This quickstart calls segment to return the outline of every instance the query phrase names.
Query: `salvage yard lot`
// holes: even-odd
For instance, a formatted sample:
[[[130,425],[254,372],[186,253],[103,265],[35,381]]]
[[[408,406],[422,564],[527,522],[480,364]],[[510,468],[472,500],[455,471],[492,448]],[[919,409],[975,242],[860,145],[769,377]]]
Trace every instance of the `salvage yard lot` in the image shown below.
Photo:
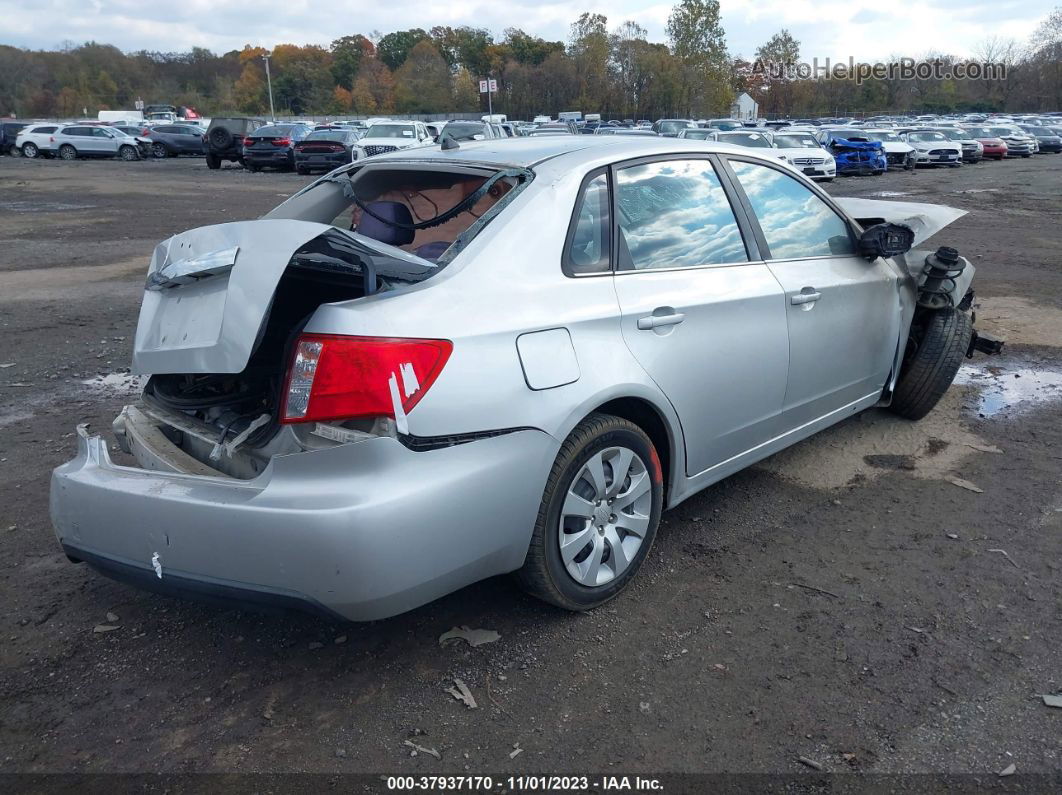
[[[1058,648],[1062,630],[1062,227],[1062,156],[835,181],[831,193],[947,204],[970,211],[930,243],[955,246],[977,266],[978,327],[1007,337],[1004,356],[970,361],[942,403],[920,424],[873,409],[710,488],[665,515],[652,554],[628,593],[591,614],[565,614],[521,594],[504,578],[486,581],[395,619],[340,627],[310,617],[261,615],[166,599],[126,588],[64,559],[48,522],[48,472],[74,454],[77,422],[105,430],[136,387],[127,372],[146,264],[157,242],[189,227],[257,217],[309,181],[296,175],[208,169],[199,159],[128,163],[0,160],[0,583],[0,772],[267,771],[450,773],[813,772],[797,758],[813,759],[827,771],[902,772],[1056,772],[1062,769],[1062,710],[1046,708],[1037,695],[1062,690]],[[500,640],[473,648],[461,641],[440,647],[438,637],[457,625],[498,631]],[[472,710],[446,692],[458,678],[469,687],[479,707]],[[412,754],[406,739],[439,752]]]

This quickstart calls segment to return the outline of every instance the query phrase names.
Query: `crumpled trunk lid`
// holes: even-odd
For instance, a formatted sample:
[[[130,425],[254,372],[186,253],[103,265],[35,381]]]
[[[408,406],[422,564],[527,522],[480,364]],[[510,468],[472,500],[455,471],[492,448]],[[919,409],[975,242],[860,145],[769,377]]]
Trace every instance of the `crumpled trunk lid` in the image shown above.
[[[240,373],[246,367],[260,337],[279,283],[295,254],[319,237],[323,242],[310,246],[334,252],[329,267],[347,268],[347,273],[361,278],[369,273],[366,293],[375,291],[380,275],[417,282],[438,268],[432,263],[376,241],[320,223],[285,219],[268,219],[206,226],[178,234],[156,246],[150,266],[134,344],[133,372],[148,374],[204,373]]]

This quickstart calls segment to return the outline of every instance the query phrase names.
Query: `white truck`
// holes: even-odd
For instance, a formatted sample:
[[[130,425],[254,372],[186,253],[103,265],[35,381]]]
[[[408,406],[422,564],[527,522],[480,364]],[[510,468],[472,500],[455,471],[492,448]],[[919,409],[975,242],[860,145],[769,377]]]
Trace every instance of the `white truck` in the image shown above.
[[[103,122],[110,123],[129,122],[127,123],[137,124],[143,121],[144,117],[142,111],[136,110],[102,110],[98,112],[98,121]]]

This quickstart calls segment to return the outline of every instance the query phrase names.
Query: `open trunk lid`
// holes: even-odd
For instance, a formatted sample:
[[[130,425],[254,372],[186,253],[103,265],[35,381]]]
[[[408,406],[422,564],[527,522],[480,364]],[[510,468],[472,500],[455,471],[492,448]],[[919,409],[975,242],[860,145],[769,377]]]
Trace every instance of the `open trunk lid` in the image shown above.
[[[134,344],[133,371],[139,373],[240,373],[247,365],[261,335],[282,278],[289,267],[349,278],[356,287],[344,299],[377,292],[383,279],[411,282],[423,280],[439,269],[437,265],[396,248],[327,224],[289,219],[267,219],[207,226],[180,233],[158,245],[151,260]]]

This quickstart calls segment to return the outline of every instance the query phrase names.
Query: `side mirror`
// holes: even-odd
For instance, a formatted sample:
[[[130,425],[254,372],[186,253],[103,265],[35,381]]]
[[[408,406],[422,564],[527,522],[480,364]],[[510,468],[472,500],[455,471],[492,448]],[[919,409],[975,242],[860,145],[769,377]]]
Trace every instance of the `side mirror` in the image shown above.
[[[892,223],[879,223],[868,228],[860,235],[859,242],[861,254],[869,259],[874,259],[880,257],[889,258],[904,254],[912,248],[914,241],[914,232],[908,226]]]

